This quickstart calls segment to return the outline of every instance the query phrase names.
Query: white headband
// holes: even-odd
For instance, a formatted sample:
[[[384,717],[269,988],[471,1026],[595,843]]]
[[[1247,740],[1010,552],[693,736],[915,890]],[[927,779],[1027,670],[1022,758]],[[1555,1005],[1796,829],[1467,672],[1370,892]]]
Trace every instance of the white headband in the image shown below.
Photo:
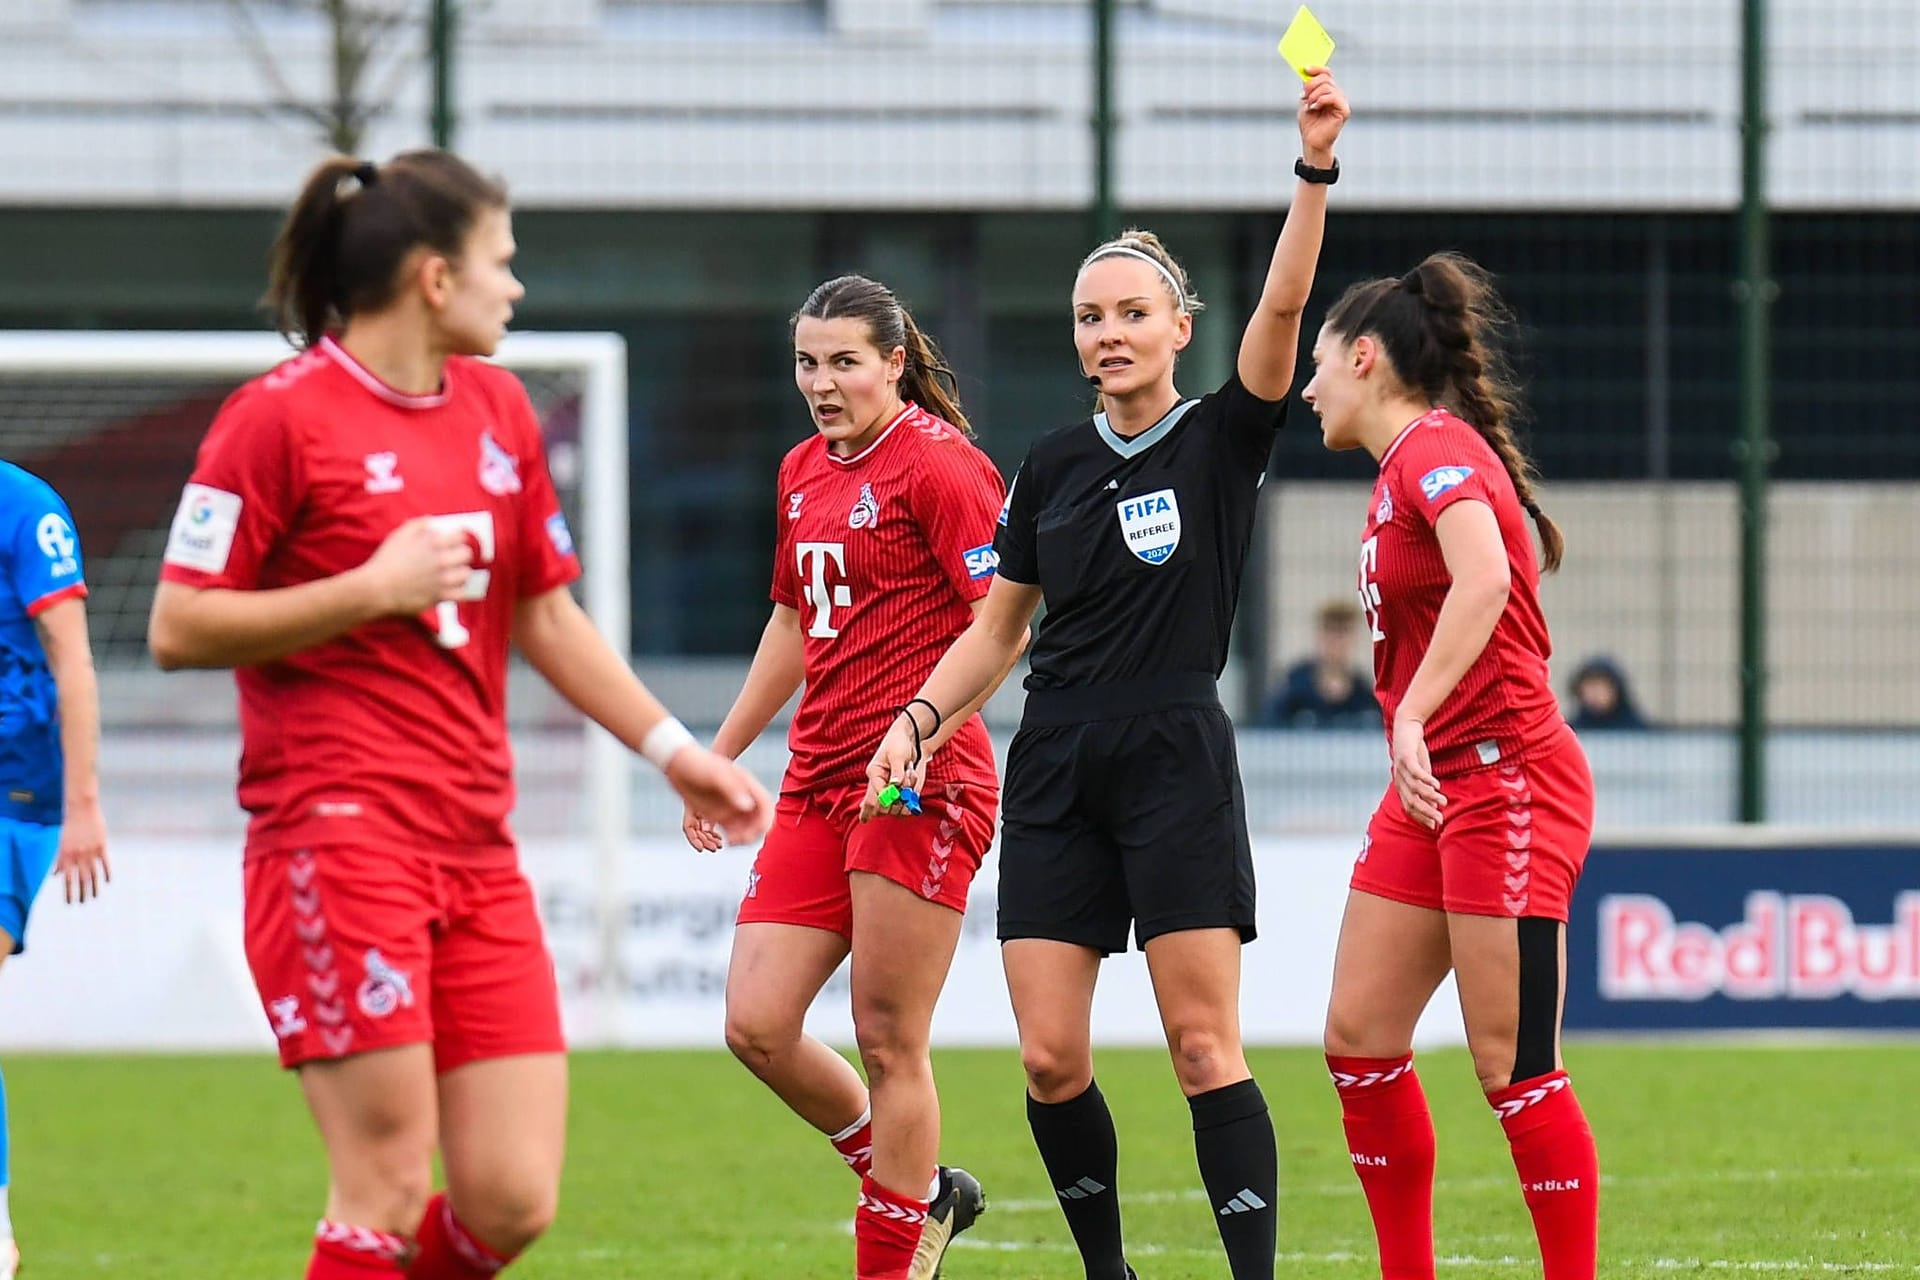
[[[1124,255],[1139,259],[1154,267],[1164,278],[1177,302],[1179,310],[1183,312],[1188,310],[1186,293],[1168,267],[1155,257],[1140,250],[1119,244],[1110,244],[1097,249],[1083,261],[1081,271],[1096,261],[1109,256]]]

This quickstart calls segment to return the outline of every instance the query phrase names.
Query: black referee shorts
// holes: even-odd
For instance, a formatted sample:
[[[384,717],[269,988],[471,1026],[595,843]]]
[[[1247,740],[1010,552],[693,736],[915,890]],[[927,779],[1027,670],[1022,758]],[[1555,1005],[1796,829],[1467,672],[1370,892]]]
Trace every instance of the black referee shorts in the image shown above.
[[[1022,727],[1011,744],[1003,786],[998,899],[998,938],[1041,938],[1088,946],[1109,954],[1125,950],[1130,925],[1140,948],[1160,934],[1199,928],[1235,927],[1245,943],[1255,937],[1255,880],[1233,729],[1208,676],[1160,678],[1152,685],[1032,692]]]

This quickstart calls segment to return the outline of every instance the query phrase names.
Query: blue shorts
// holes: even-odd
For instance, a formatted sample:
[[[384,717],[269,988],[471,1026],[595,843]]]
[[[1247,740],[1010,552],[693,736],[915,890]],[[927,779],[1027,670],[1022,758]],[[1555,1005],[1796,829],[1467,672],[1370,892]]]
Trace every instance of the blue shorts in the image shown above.
[[[61,833],[60,827],[0,816],[0,928],[13,939],[12,954],[24,951],[24,934],[30,910],[55,860]]]

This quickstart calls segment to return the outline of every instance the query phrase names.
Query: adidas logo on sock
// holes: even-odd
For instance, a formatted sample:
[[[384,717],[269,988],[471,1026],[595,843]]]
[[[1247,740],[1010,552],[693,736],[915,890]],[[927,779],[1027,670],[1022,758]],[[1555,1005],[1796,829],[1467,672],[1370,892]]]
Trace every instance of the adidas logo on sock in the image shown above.
[[[1219,1216],[1230,1216],[1235,1214],[1258,1211],[1268,1207],[1265,1201],[1250,1189],[1244,1188],[1218,1210]]]
[[[1073,1184],[1056,1189],[1059,1197],[1070,1200],[1082,1200],[1105,1192],[1108,1188],[1089,1177],[1083,1177]]]

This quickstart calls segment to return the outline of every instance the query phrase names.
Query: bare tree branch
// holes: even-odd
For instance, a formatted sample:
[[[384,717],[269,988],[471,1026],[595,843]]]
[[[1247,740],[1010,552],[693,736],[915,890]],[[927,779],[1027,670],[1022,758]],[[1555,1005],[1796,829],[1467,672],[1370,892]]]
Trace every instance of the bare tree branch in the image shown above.
[[[253,13],[253,4],[248,0],[227,0],[227,8],[234,13],[234,25],[240,34],[240,42],[273,91],[276,109],[291,111],[325,129],[331,124],[325,110],[302,101],[280,71],[280,65],[259,26],[259,17]]]
[[[359,154],[369,125],[389,110],[408,71],[419,71],[418,42],[405,38],[407,29],[424,30],[427,9],[423,0],[281,0],[282,7],[297,7],[319,15],[328,33],[329,63],[326,89],[320,100],[307,99],[292,87],[259,21],[258,10],[272,0],[228,0],[243,44],[280,101],[279,106],[315,124],[326,144],[342,154]]]

